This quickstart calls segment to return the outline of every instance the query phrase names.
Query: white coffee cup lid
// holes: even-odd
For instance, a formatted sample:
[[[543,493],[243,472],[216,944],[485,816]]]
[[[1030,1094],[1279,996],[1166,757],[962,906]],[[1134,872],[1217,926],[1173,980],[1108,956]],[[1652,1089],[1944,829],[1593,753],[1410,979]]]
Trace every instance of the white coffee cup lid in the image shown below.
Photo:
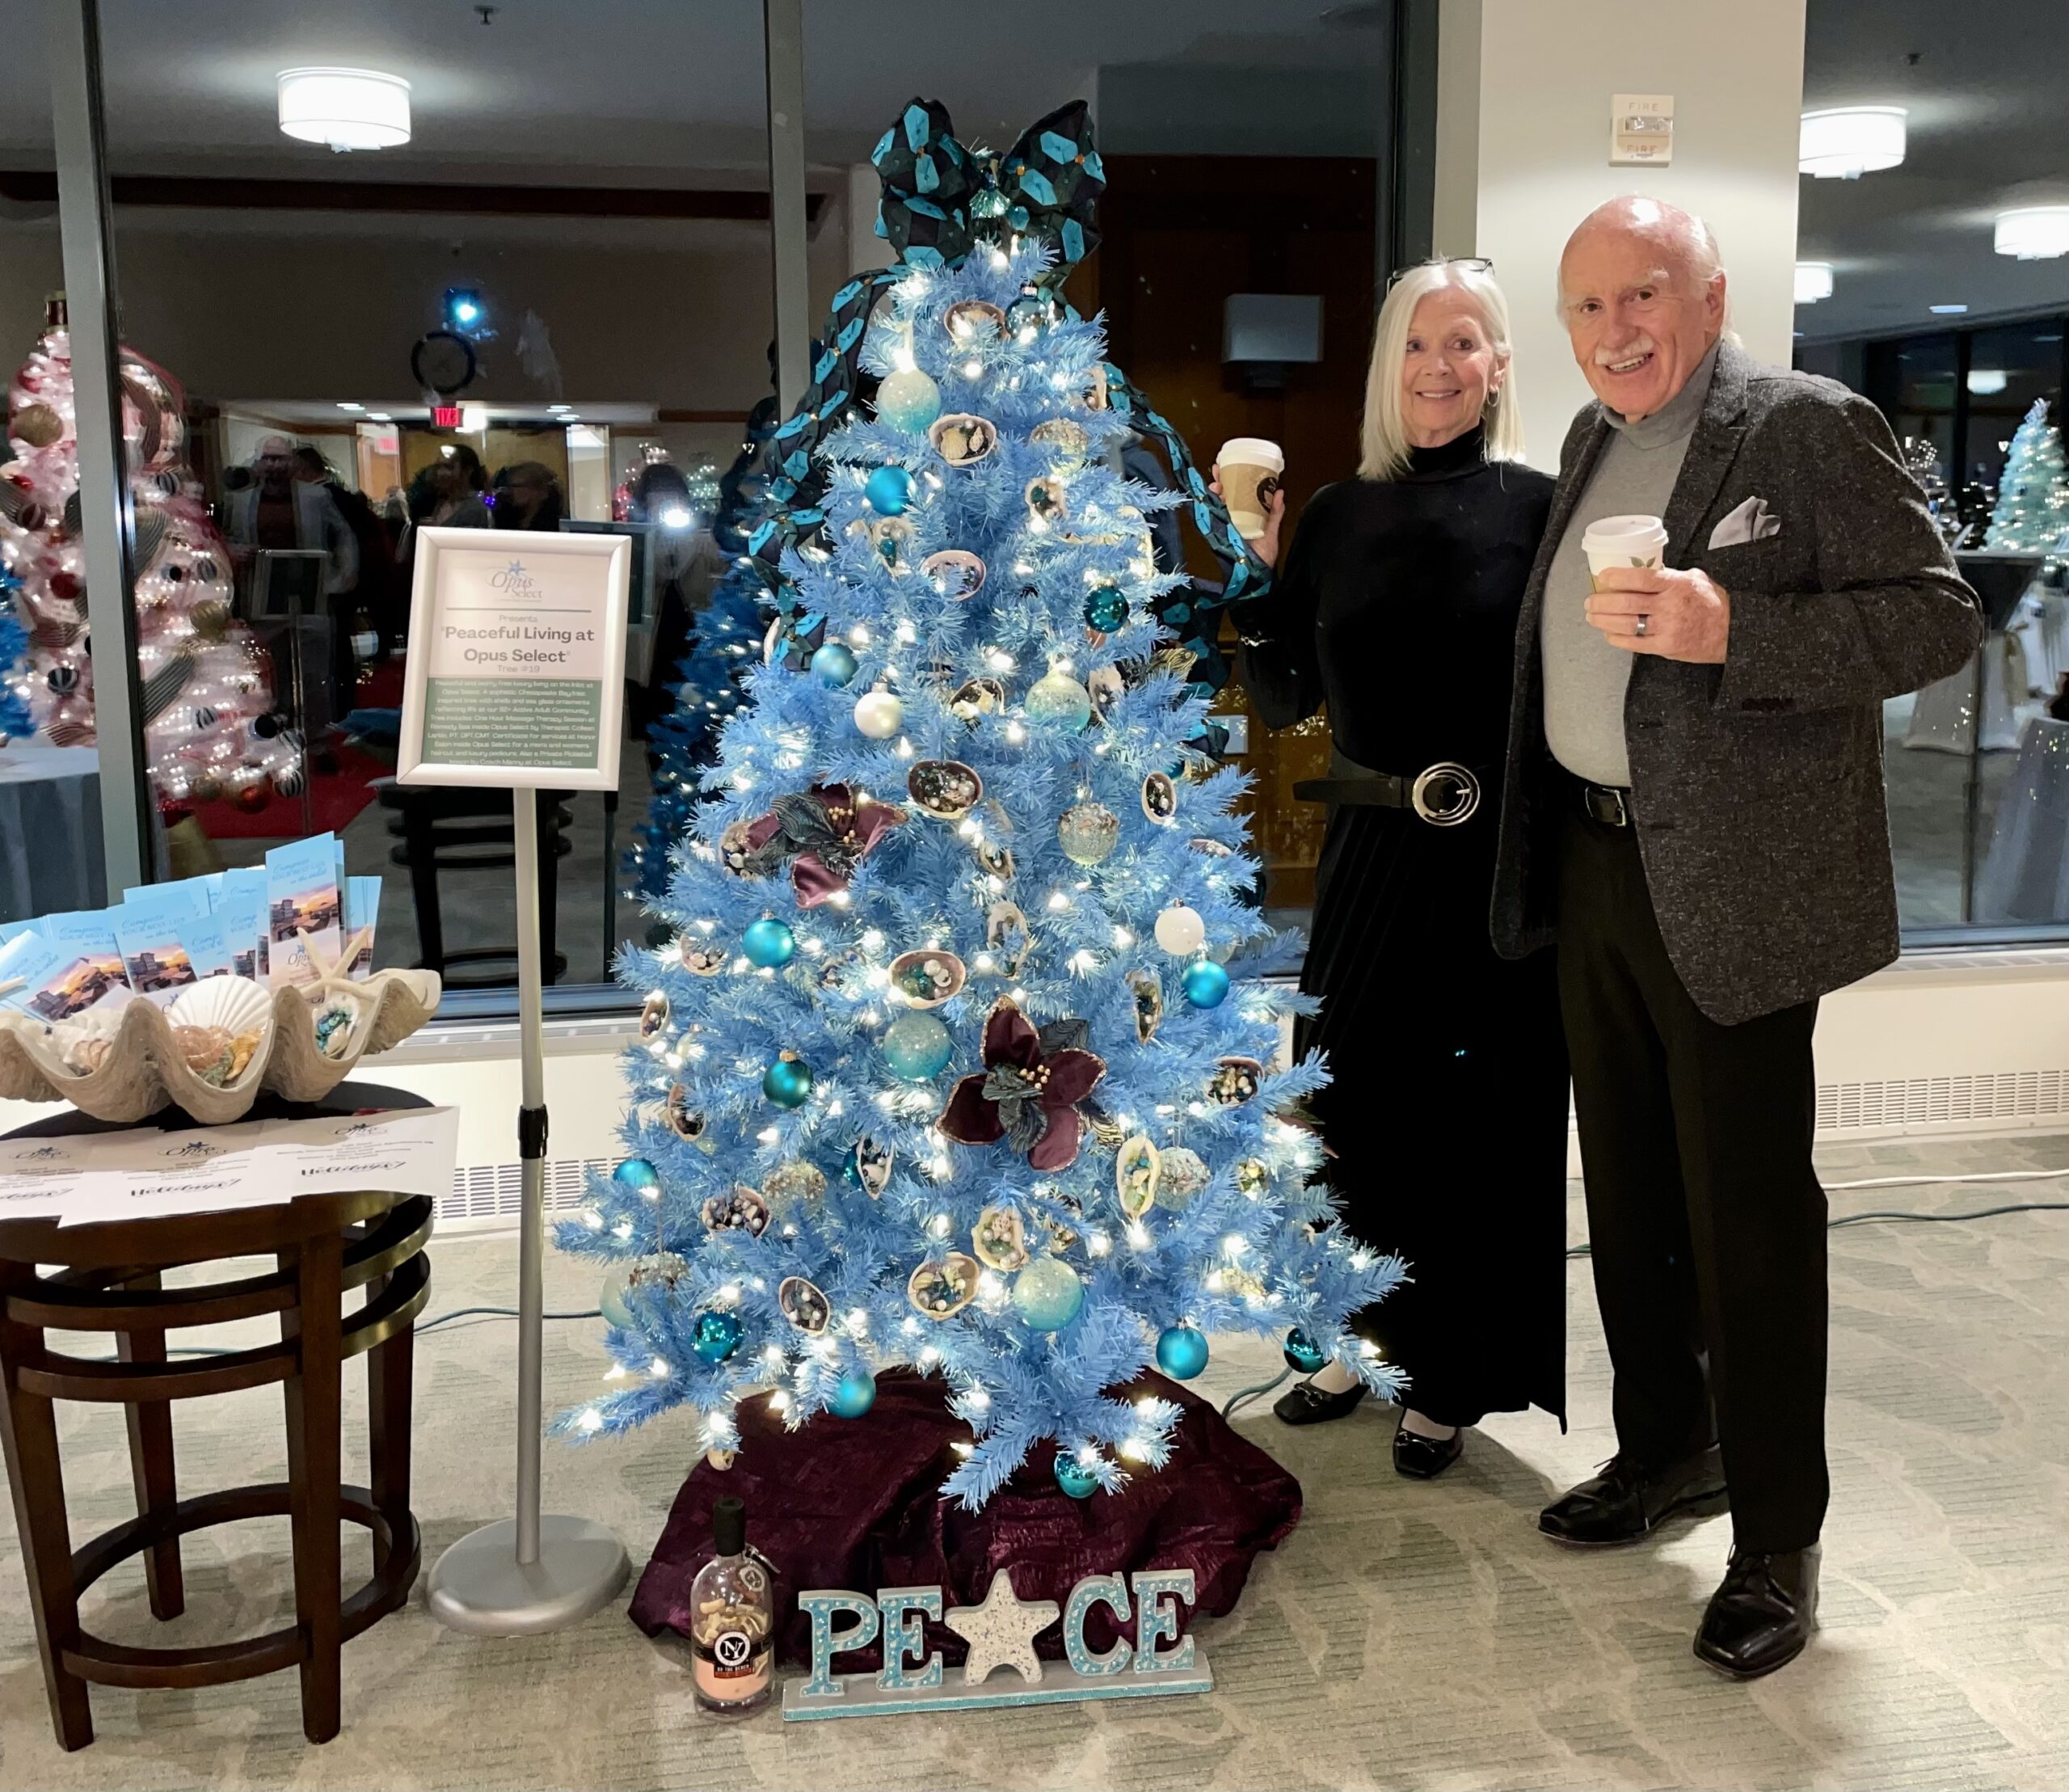
[[[1589,525],[1583,534],[1583,546],[1619,541],[1636,540],[1664,541],[1667,533],[1661,519],[1654,516],[1633,514],[1601,518]]]
[[[1223,444],[1217,455],[1217,462],[1266,466],[1275,471],[1283,471],[1284,463],[1283,451],[1275,443],[1262,438],[1232,438]]]

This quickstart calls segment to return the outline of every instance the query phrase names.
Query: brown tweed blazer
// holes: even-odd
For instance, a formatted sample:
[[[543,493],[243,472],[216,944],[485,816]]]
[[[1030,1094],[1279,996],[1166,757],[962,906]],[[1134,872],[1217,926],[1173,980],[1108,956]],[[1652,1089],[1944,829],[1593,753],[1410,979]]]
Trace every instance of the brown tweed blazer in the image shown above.
[[[1881,767],[1881,702],[1953,673],[1978,647],[1983,628],[1975,596],[1961,580],[1879,411],[1833,381],[1763,367],[1726,342],[1665,518],[1669,567],[1704,569],[1728,592],[1732,606],[1726,662],[1717,667],[1637,656],[1624,711],[1637,839],[1664,945],[1692,999],[1712,1019],[1731,1025],[1822,995],[1892,961],[1899,949]],[[1554,940],[1561,774],[1544,743],[1539,643],[1541,611],[1551,559],[1610,429],[1597,404],[1578,415],[1564,445],[1552,510],[1521,608],[1492,926],[1497,950],[1514,958]],[[1781,525],[1768,538],[1713,549],[1706,544],[1719,521],[1755,495]]]

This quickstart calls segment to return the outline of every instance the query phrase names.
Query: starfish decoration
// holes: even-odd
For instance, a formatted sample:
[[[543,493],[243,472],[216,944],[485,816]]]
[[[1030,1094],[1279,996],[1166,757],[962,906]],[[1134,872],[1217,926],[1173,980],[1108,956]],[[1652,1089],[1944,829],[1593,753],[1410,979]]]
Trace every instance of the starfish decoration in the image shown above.
[[[950,1608],[946,1615],[946,1625],[969,1645],[963,1672],[965,1684],[979,1684],[998,1666],[1011,1667],[1031,1684],[1043,1679],[1043,1666],[1034,1647],[1034,1635],[1060,1617],[1060,1605],[1052,1600],[1022,1602],[1014,1596],[1009,1571],[1002,1568],[996,1571],[981,1605]]]
[[[348,973],[362,950],[371,951],[375,930],[370,926],[363,927],[342,945],[335,958],[327,961],[322,948],[306,930],[297,930],[297,938],[310,963],[318,973],[315,988],[356,987]]]
[[[967,1076],[958,1082],[937,1125],[947,1137],[972,1146],[1007,1139],[1037,1170],[1056,1171],[1069,1166],[1077,1154],[1084,1123],[1077,1107],[1106,1074],[1105,1061],[1085,1048],[1089,1025],[1077,1017],[1037,1028],[1009,999],[1001,998],[988,1017],[983,1039],[984,1073]]]

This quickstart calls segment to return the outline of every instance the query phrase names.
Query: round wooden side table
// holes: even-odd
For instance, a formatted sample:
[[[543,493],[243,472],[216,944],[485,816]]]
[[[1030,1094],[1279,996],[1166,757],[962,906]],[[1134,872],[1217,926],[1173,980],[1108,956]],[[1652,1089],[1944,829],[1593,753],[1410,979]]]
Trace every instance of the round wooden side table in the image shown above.
[[[74,1750],[93,1740],[88,1683],[146,1688],[208,1686],[297,1667],[306,1735],[320,1744],[339,1731],[341,1644],[406,1602],[419,1568],[419,1530],[409,1507],[413,1323],[428,1297],[432,1200],[369,1191],[301,1197],[277,1205],[61,1228],[53,1218],[0,1221],[0,1426],[53,1721],[60,1744]],[[296,1622],[256,1638],[206,1647],[145,1648],[115,1643],[81,1627],[78,1596],[119,1562],[141,1554],[151,1611],[166,1620],[183,1610],[179,1537],[210,1525],[282,1514],[290,1518]],[[180,1499],[175,1487],[171,1403],[271,1383],[284,1387],[289,1478]],[[70,1539],[53,1405],[59,1399],[120,1403],[124,1409],[138,1516],[74,1550]],[[368,1356],[371,1486],[340,1485],[341,1370],[345,1359]],[[168,1359],[167,1332],[278,1314],[280,1341],[207,1357]],[[249,1118],[292,1118],[428,1106],[406,1091],[347,1082],[321,1104],[293,1106],[265,1097]],[[375,1571],[340,1604],[341,1520],[372,1530]],[[272,1271],[164,1285],[166,1270],[270,1255]],[[113,1357],[71,1355],[51,1346],[49,1330],[112,1334]],[[70,1111],[10,1136],[57,1136],[119,1128]],[[195,1124],[175,1110],[157,1123],[181,1131]],[[364,1304],[345,1313],[344,1297],[364,1288]]]

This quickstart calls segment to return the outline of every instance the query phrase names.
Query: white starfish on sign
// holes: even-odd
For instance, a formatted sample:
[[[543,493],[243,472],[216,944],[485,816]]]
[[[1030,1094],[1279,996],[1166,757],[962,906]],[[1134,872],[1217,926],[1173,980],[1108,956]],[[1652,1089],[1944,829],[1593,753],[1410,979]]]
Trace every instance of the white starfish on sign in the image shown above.
[[[963,1671],[965,1684],[980,1684],[997,1666],[1010,1666],[1029,1684],[1041,1681],[1044,1667],[1034,1647],[1034,1635],[1059,1617],[1060,1607],[1053,1600],[1022,1602],[1014,1595],[1008,1570],[997,1570],[982,1604],[949,1609],[946,1625],[969,1645]]]

